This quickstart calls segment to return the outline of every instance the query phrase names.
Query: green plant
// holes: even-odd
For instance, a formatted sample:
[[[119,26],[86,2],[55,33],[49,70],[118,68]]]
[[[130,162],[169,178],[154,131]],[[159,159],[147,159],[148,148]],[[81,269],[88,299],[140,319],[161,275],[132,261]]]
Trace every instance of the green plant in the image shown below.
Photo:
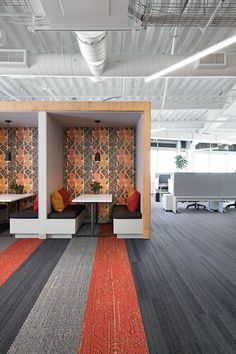
[[[188,163],[187,159],[183,156],[182,155],[179,155],[175,156],[175,162],[177,169],[181,169],[181,170],[186,167],[187,167]]]
[[[99,193],[103,188],[103,186],[99,183],[101,182],[93,181],[94,182],[90,183],[92,191],[95,193]]]
[[[11,191],[16,193],[18,194],[23,193],[24,189],[24,185],[20,185],[16,183],[15,184],[14,182],[10,184],[10,189]]]

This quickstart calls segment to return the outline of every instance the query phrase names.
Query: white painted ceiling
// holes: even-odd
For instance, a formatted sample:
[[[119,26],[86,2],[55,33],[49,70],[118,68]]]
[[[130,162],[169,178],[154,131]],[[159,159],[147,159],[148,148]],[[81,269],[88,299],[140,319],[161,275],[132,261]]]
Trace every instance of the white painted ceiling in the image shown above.
[[[135,127],[140,117],[140,112],[94,112],[75,112],[51,113],[50,115],[63,127],[96,127],[95,120],[100,120],[99,127]]]
[[[97,0],[88,0],[97,16],[94,21],[94,13],[85,9],[85,3],[81,0],[58,1],[20,0],[18,6],[12,6],[13,2],[8,0],[0,2],[0,30],[3,34],[1,49],[26,49],[30,59],[29,66],[22,75],[15,75],[21,71],[17,68],[10,68],[6,75],[6,68],[0,66],[0,100],[126,100],[150,100],[152,104],[152,137],[191,139],[195,138],[236,141],[236,108],[233,104],[236,100],[236,44],[226,48],[227,64],[224,69],[210,69],[198,70],[193,66],[172,74],[166,84],[166,77],[144,84],[145,74],[159,67],[165,67],[171,62],[192,54],[236,33],[234,25],[236,21],[236,0],[221,2],[217,0],[190,0],[166,1],[162,0],[140,1],[129,0],[129,14],[127,10],[127,1],[102,1],[101,8],[96,11]],[[92,29],[101,29],[101,23],[108,11],[114,17],[115,12],[121,14],[113,21],[104,23],[104,30],[108,30],[108,57],[105,69],[99,82],[92,81],[85,62],[81,59],[78,75],[65,75],[69,58],[81,57],[78,42],[72,30],[77,30],[93,19]],[[40,72],[35,71],[32,75],[39,54],[45,59],[54,54],[58,61],[58,65],[53,65],[54,61],[45,61]],[[64,31],[72,15],[74,27],[77,22],[77,27]],[[125,25],[132,27],[133,31],[122,30]],[[57,6],[61,2],[64,7],[63,10]],[[121,30],[116,30],[119,22]],[[146,12],[142,13],[144,6],[146,6]],[[80,17],[83,12],[83,22]],[[83,70],[87,75],[82,75]]]
[[[4,121],[6,120],[10,120],[12,121],[9,126],[10,127],[37,127],[38,123],[38,116],[37,112],[0,112],[0,127],[6,127],[9,125]]]

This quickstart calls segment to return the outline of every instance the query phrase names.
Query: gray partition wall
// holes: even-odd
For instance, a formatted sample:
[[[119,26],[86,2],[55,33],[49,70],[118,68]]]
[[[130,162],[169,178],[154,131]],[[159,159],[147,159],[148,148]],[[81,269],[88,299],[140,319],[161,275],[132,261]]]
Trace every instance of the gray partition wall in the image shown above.
[[[174,174],[174,197],[189,197],[194,196],[198,197],[211,198],[211,199],[215,197],[216,199],[223,198],[227,199],[227,197],[232,199],[235,196],[236,199],[236,173],[189,173],[182,172]]]

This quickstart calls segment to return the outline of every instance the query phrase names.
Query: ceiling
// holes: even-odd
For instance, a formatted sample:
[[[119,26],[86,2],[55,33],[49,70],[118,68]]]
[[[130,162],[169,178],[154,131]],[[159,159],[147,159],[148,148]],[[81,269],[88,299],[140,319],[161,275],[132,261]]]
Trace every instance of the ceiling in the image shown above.
[[[37,0],[2,0],[0,4],[0,49],[27,49],[28,64],[24,67],[5,66],[0,64],[0,100],[148,100],[152,102],[152,136],[165,138],[216,141],[236,141],[236,53],[236,44],[225,48],[226,62],[223,67],[208,66],[203,68],[193,64],[170,74],[168,78],[164,77],[145,84],[145,77],[157,71],[235,34],[236,12],[236,0],[188,0],[155,0],[149,1],[143,0],[101,1],[101,9],[96,8],[97,0],[90,0],[86,3],[94,10],[89,12],[82,0],[53,1]],[[74,31],[87,30],[107,30],[107,56],[105,68],[99,79],[95,80],[80,52],[79,44]]]
[[[94,112],[59,112],[49,114],[63,127],[96,127],[95,120],[100,120],[99,127],[135,127],[141,115],[140,112]]]

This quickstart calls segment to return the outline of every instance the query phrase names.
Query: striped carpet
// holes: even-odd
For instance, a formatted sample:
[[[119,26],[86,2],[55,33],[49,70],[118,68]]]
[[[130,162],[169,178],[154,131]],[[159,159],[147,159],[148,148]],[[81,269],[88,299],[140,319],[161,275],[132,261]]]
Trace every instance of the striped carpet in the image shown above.
[[[112,234],[111,225],[101,225],[98,230],[100,237],[77,237],[71,240],[16,240],[12,238],[0,237],[0,277],[5,280],[0,287],[0,354],[122,354],[148,354],[234,354],[236,350],[236,240],[235,233],[236,209],[224,214],[182,209],[180,214],[165,213],[156,202],[152,207],[152,241],[136,240],[117,240]]]

